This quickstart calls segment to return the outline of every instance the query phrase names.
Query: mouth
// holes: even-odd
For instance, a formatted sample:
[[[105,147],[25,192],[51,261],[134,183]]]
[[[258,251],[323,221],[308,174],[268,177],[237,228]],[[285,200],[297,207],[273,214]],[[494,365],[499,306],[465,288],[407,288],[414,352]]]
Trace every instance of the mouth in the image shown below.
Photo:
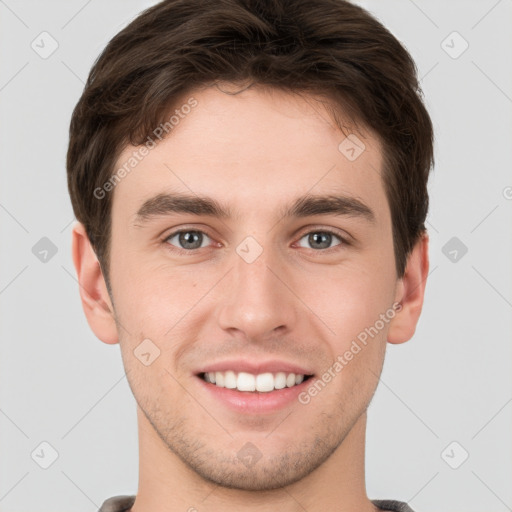
[[[283,359],[259,360],[255,357],[245,357],[213,362],[201,368],[197,368],[194,374],[200,392],[204,393],[207,401],[211,401],[221,406],[221,410],[227,410],[250,417],[275,414],[298,403],[298,396],[310,385],[309,381],[315,377],[311,366]]]
[[[204,381],[218,388],[224,388],[246,393],[270,393],[289,388],[293,388],[312,378],[313,374],[302,374],[290,372],[269,372],[254,374],[246,372],[236,372],[232,370],[226,371],[204,372],[197,374]]]

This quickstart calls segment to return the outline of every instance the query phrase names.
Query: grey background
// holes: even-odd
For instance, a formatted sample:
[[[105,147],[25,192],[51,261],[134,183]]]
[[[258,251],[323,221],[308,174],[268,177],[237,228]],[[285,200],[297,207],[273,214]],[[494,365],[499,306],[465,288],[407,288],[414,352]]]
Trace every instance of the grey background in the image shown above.
[[[430,183],[431,207],[429,218],[431,268],[423,313],[414,339],[400,346],[389,345],[380,386],[370,407],[367,446],[367,486],[369,498],[393,498],[409,502],[416,512],[479,512],[512,510],[512,353],[511,342],[512,92],[512,0],[450,1],[372,0],[359,2],[373,12],[405,44],[417,62],[428,107],[436,129],[436,167]],[[106,497],[137,491],[138,465],[135,402],[125,378],[118,345],[108,347],[93,336],[83,315],[70,254],[70,234],[74,218],[66,189],[65,156],[69,119],[92,63],[111,37],[152,0],[73,1],[0,0],[0,224],[1,234],[0,269],[0,433],[0,512],[96,511]],[[30,46],[38,44],[40,52],[50,50],[52,42],[42,31],[49,32],[59,48],[45,59]],[[59,456],[46,470],[40,466],[50,462],[53,449]],[[41,262],[49,241],[54,247]],[[470,457],[455,470],[462,460],[465,451]]]

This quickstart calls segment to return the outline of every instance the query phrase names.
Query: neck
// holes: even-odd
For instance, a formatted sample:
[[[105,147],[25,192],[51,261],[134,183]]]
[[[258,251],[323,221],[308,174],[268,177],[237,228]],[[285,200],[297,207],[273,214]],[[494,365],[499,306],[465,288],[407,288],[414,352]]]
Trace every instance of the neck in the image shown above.
[[[138,493],[131,512],[172,512],[177,511],[202,512],[212,512],[220,510],[224,512],[236,512],[242,509],[247,512],[273,512],[278,509],[282,512],[318,512],[327,510],[339,512],[374,512],[378,510],[366,496],[364,454],[366,423],[366,412],[361,415],[341,444],[323,464],[303,479],[285,487],[268,491],[249,491],[221,487],[202,478],[190,468],[164,444],[140,409],[138,407],[139,447],[139,484]]]

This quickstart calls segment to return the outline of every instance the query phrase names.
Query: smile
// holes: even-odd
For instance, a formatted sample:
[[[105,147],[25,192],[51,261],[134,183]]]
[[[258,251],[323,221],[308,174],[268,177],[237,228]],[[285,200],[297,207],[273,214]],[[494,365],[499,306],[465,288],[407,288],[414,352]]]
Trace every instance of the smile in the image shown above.
[[[309,375],[281,372],[272,373],[268,372],[254,375],[246,372],[236,372],[229,370],[227,371],[205,372],[199,375],[203,380],[220,388],[235,389],[242,392],[259,392],[266,393],[286,388],[290,388],[299,385],[304,381],[312,377]]]

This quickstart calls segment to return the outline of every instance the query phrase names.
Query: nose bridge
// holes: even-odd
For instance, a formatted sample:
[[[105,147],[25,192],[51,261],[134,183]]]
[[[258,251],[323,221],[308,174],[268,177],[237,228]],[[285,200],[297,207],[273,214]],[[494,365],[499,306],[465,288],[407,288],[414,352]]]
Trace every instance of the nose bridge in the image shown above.
[[[281,275],[284,267],[277,250],[273,249],[273,243],[263,247],[254,237],[247,237],[235,249],[233,256],[233,270],[230,274],[228,288],[222,300],[221,311],[219,317],[222,328],[243,331],[247,337],[254,339],[268,335],[278,328],[290,328],[295,318],[293,296],[282,281],[286,282],[286,277]]]

